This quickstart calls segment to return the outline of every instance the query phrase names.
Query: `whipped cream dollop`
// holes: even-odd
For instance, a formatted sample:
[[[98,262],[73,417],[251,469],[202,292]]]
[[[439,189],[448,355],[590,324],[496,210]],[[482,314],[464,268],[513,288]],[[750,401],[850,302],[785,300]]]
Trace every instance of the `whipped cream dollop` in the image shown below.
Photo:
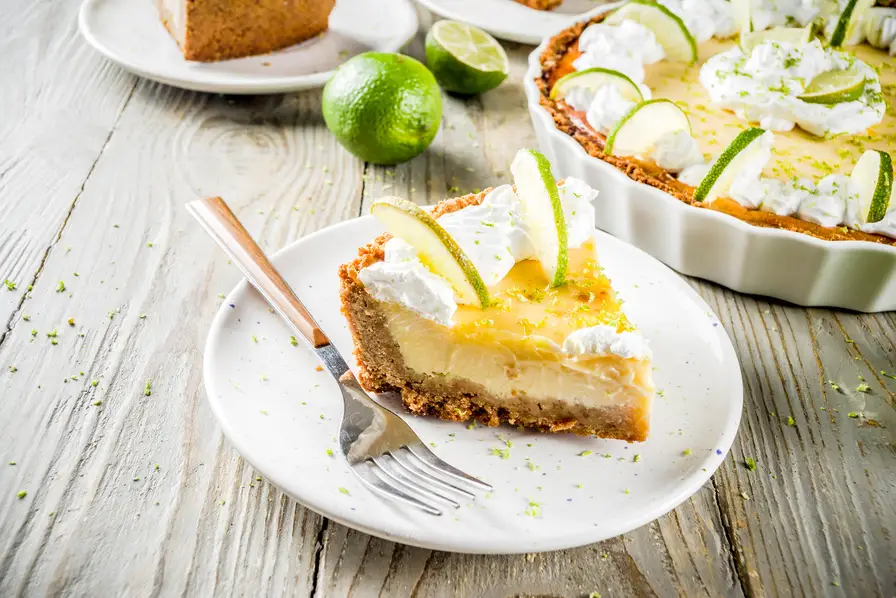
[[[858,191],[850,177],[840,174],[829,174],[816,183],[809,179],[795,177],[787,181],[762,177],[761,173],[769,157],[773,134],[767,132],[760,137],[761,151],[737,173],[726,195],[745,207],[785,216],[790,216],[828,228],[843,226],[855,230],[887,236],[896,239],[896,205],[892,206],[881,221],[866,224],[861,214],[861,204]],[[679,176],[688,175],[687,185],[698,186],[710,166],[699,165],[688,169]]]
[[[892,8],[874,7],[869,10],[865,18],[863,31],[869,44],[877,48],[887,51],[890,56],[896,56],[896,8]]]
[[[562,348],[563,352],[571,356],[601,355],[611,353],[627,359],[643,359],[650,356],[651,352],[646,340],[642,335],[636,332],[617,332],[615,327],[607,325],[599,325],[574,331],[564,341]]]
[[[665,57],[665,52],[650,29],[633,21],[625,20],[616,26],[597,23],[589,25],[581,34],[578,41],[578,49],[582,53],[573,63],[573,67],[577,70],[600,67],[616,70],[623,73],[637,83],[643,83],[645,72],[643,66],[657,62]]]
[[[819,136],[860,132],[882,121],[886,108],[878,75],[874,69],[849,54],[829,48],[823,48],[817,39],[808,44],[800,46],[784,42],[768,41],[758,45],[746,56],[738,46],[711,57],[701,68],[699,79],[702,86],[707,90],[715,104],[735,112],[738,117],[750,122],[756,122],[768,130],[786,131],[796,125],[814,135]],[[802,101],[798,97],[815,77],[825,72],[845,70],[853,67],[866,76],[864,95],[853,101],[830,104],[815,104]]]
[[[581,87],[571,89],[564,101],[576,111],[585,112],[585,120],[597,132],[606,135],[615,127],[618,122],[637,105],[623,96],[615,85],[606,84],[593,91],[587,90]],[[652,159],[661,167],[671,172],[678,172],[691,165],[704,162],[704,158],[698,147],[696,140],[686,131],[681,130],[662,134],[645,157]],[[649,99],[649,92],[644,98]]]
[[[521,204],[511,185],[503,185],[491,191],[480,203],[442,216],[437,220],[466,253],[489,285],[499,282],[510,270],[515,262],[535,257],[535,252],[528,229],[520,218]],[[370,265],[359,272],[359,278],[373,297],[381,301],[398,303],[444,326],[453,326],[452,318],[458,308],[459,301],[447,280],[435,274],[422,263],[415,249],[398,238],[391,238],[384,246],[384,260]],[[650,354],[646,340],[637,332],[618,333],[611,326],[597,326],[574,331],[558,349],[572,356],[615,354],[625,358],[641,358]],[[558,188],[566,222],[569,248],[579,247],[592,238],[595,214],[593,204],[598,192],[579,179],[570,176]],[[500,260],[494,259],[496,251],[502,251]]]
[[[443,278],[433,273],[419,260],[416,250],[401,239],[393,238],[384,244],[384,260],[362,269],[359,273],[359,278],[370,294],[379,300],[402,304],[430,319],[445,325],[449,325],[457,307],[452,286]]]
[[[808,25],[818,17],[829,13],[839,15],[840,11],[837,6],[827,6],[832,3],[828,0],[750,0],[751,8],[750,14],[753,31],[761,31],[772,27],[791,26],[798,26],[802,27]]]
[[[666,7],[682,20],[689,31],[699,44],[713,37],[722,38],[733,36],[738,30],[731,5],[728,0],[659,0],[659,3]]]

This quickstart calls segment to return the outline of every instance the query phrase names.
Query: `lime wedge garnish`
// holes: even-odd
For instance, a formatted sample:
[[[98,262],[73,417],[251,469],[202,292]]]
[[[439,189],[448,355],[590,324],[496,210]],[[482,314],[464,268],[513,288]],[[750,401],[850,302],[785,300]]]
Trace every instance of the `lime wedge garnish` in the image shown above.
[[[680,130],[691,131],[690,123],[686,114],[675,102],[667,99],[653,99],[642,102],[630,110],[616,125],[607,137],[604,150],[607,155],[628,156],[648,153],[662,135]]]
[[[415,248],[421,261],[435,273],[444,278],[451,284],[462,303],[484,306],[489,304],[489,295],[485,284],[473,263],[456,242],[431,215],[412,202],[396,197],[386,197],[375,201],[371,207],[371,213],[384,224],[390,233],[406,242]]]
[[[563,99],[572,88],[584,87],[594,92],[606,85],[614,85],[624,98],[637,103],[643,101],[643,96],[639,87],[628,76],[618,71],[598,67],[572,72],[559,79],[552,88],[550,94],[550,99]]]
[[[819,104],[835,104],[843,102],[853,101],[861,97],[865,89],[866,83],[866,75],[853,66],[847,69],[838,71],[828,71],[820,74],[811,81],[802,94],[796,97],[805,102]]]
[[[760,138],[766,131],[760,128],[751,128],[741,132],[728,146],[716,160],[695,191],[694,198],[697,201],[711,202],[728,192],[734,179],[744,166],[757,156],[761,149]]]
[[[788,43],[798,47],[804,46],[811,42],[815,37],[814,28],[810,26],[801,28],[793,27],[778,27],[762,31],[746,33],[741,33],[739,41],[739,45],[741,49],[745,54],[749,54],[755,47],[766,41],[772,41]]]
[[[518,151],[510,167],[513,176],[517,194],[521,202],[523,219],[529,230],[536,251],[536,255],[553,286],[565,284],[568,261],[568,237],[565,219],[557,185],[551,170],[550,164],[544,155],[532,149],[523,149]]]
[[[746,35],[750,34],[753,30],[750,0],[731,0],[731,11],[738,29],[741,40]]]
[[[853,39],[856,31],[860,24],[865,13],[875,4],[875,0],[848,0],[840,15],[829,41],[830,45],[835,48],[841,47]]]
[[[426,36],[425,48],[427,64],[441,86],[448,91],[469,95],[481,93],[495,87],[505,79],[509,71],[509,61],[503,48],[491,35],[476,27],[455,21],[443,20],[436,22]]]
[[[630,0],[610,14],[604,22],[610,25],[617,25],[626,20],[637,22],[651,30],[669,58],[673,60],[693,63],[697,62],[697,42],[682,20],[666,7],[651,0]]]
[[[893,164],[889,154],[879,150],[866,150],[857,162],[851,174],[851,181],[858,191],[859,199],[859,214],[864,223],[878,222],[884,217],[893,201]]]

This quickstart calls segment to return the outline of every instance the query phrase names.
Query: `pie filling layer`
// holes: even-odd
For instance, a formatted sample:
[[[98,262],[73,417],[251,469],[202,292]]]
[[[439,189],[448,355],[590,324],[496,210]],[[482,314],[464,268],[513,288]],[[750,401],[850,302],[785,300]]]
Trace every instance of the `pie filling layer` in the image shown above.
[[[649,347],[622,311],[622,306],[597,260],[591,231],[584,237],[571,233],[567,284],[553,288],[539,262],[525,256],[528,250],[521,244],[508,270],[488,288],[491,300],[487,307],[458,304],[455,296],[441,297],[432,271],[410,257],[402,242],[387,235],[362,250],[359,259],[341,269],[343,308],[354,336],[362,383],[371,391],[399,390],[406,407],[417,414],[432,414],[458,421],[474,418],[493,426],[504,422],[552,431],[567,431],[635,441],[646,439],[654,390]],[[469,215],[483,216],[495,198],[512,191],[509,187],[443,202],[432,211],[440,220],[470,223]],[[577,219],[593,223],[593,211],[574,200],[594,191],[572,178],[563,186],[578,190],[563,209],[570,211],[568,223],[572,230]],[[496,241],[510,239],[500,226],[485,226],[482,235],[451,234],[461,243],[494,248]],[[494,213],[487,225],[502,221]],[[453,302],[448,310],[441,303],[448,298]],[[514,229],[523,225],[512,218]]]
[[[867,80],[863,104],[852,102],[835,107],[857,123],[887,105],[878,122],[856,134],[819,137],[782,118],[769,116],[764,123],[748,108],[734,113],[715,102],[700,80],[741,77],[739,69],[709,77],[705,64],[740,52],[734,40],[707,39],[698,45],[698,63],[693,65],[669,60],[658,60],[650,53],[651,39],[637,40],[647,28],[638,30],[625,20],[614,35],[638,49],[627,53],[618,49],[591,57],[610,26],[601,24],[602,15],[589,23],[577,25],[552,38],[542,56],[543,76],[536,81],[542,92],[541,102],[552,114],[559,129],[575,137],[589,154],[612,164],[633,178],[662,189],[690,205],[721,211],[755,225],[786,229],[830,240],[861,240],[896,245],[896,210],[894,205],[880,223],[863,223],[857,215],[856,196],[848,176],[859,157],[868,149],[891,151],[896,145],[896,65],[886,52],[865,44],[848,47],[848,55],[813,46],[802,54],[786,55],[782,64],[799,75],[800,62],[840,61],[839,68],[854,60],[875,74],[879,82]],[[570,93],[565,100],[551,100],[548,93],[562,76],[593,66],[617,69],[632,77],[647,97],[671,99],[689,115],[691,134],[670,136],[646,156],[608,156],[604,151],[608,133],[631,106],[605,87],[594,94]],[[711,202],[694,202],[693,193],[714,160],[742,130],[754,124],[773,131],[768,133],[770,149],[766,163],[756,165],[754,178],[733,185],[730,194]],[[763,52],[782,52],[770,46],[742,60],[764,59]],[[776,100],[799,104],[771,85]],[[735,86],[733,94],[757,95]],[[784,78],[780,90],[797,80]],[[818,123],[803,123],[809,130]],[[589,26],[601,28],[590,34]],[[579,48],[582,39],[587,51]]]

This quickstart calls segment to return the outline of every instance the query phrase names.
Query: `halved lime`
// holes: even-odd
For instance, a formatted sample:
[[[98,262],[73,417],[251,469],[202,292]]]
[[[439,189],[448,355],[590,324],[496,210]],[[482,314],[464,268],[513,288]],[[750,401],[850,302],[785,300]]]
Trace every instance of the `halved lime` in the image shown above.
[[[803,28],[791,27],[778,27],[762,31],[754,32],[746,34],[742,33],[739,40],[739,45],[741,49],[745,54],[749,54],[755,47],[766,41],[772,41],[788,43],[798,47],[804,46],[811,42],[814,38],[814,28],[808,26]]]
[[[829,41],[830,45],[835,48],[841,47],[853,40],[856,32],[866,12],[875,4],[875,0],[849,0],[840,15]]]
[[[834,104],[844,102],[853,101],[861,97],[865,89],[866,83],[865,75],[854,66],[847,69],[838,71],[828,71],[820,74],[811,81],[802,94],[796,97],[805,102],[819,104]]]
[[[559,79],[552,88],[550,94],[550,99],[563,99],[571,88],[584,87],[594,92],[606,85],[614,85],[624,98],[637,103],[643,101],[643,96],[639,87],[626,75],[618,71],[599,67],[595,67],[581,71],[572,72]]]
[[[436,22],[427,34],[425,44],[427,64],[439,83],[445,90],[466,95],[478,94],[497,87],[507,76],[509,69],[509,61],[503,48],[491,35],[476,27],[455,21],[443,20]]]
[[[693,63],[697,62],[697,42],[682,20],[666,7],[651,0],[630,0],[610,14],[604,22],[611,25],[617,25],[626,20],[637,22],[651,30],[669,58],[673,60]]]
[[[640,103],[630,110],[616,125],[607,137],[604,150],[607,155],[628,156],[639,154],[646,154],[663,134],[683,130],[691,132],[690,122],[685,112],[673,101],[666,99],[652,99]]]
[[[879,150],[866,150],[857,162],[851,174],[851,181],[858,191],[860,206],[860,218],[866,223],[878,222],[884,217],[893,201],[893,164],[889,154]]]
[[[513,176],[517,194],[521,202],[523,219],[528,228],[536,251],[536,255],[553,286],[565,284],[568,261],[568,236],[566,224],[558,189],[547,158],[539,152],[529,149],[521,149],[517,153],[510,167]]]
[[[489,304],[489,295],[486,286],[477,269],[457,243],[431,215],[412,202],[396,197],[385,197],[375,201],[371,207],[371,213],[384,224],[390,233],[406,242],[415,248],[421,261],[435,273],[443,277],[451,284],[462,303],[477,305],[484,307]]]
[[[733,180],[746,164],[756,157],[761,150],[760,138],[766,131],[760,128],[751,128],[741,132],[722,153],[713,164],[708,172],[695,191],[694,198],[697,201],[711,202],[728,192]]]

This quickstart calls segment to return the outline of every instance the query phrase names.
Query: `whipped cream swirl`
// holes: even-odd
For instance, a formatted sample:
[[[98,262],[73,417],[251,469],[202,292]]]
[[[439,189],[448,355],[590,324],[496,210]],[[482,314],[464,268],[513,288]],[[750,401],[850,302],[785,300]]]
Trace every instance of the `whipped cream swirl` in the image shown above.
[[[699,44],[713,37],[724,38],[733,36],[738,30],[730,2],[726,0],[659,0],[659,3],[667,8],[682,20],[689,31]]]
[[[823,48],[817,39],[803,46],[777,41],[767,41],[756,46],[749,55],[745,55],[738,46],[712,57],[701,68],[699,79],[715,104],[735,112],[738,117],[750,122],[756,122],[768,130],[786,131],[796,125],[814,135],[819,136],[861,132],[883,120],[886,106],[883,100],[879,78],[873,68],[846,53],[829,48]],[[815,77],[825,72],[845,70],[853,67],[866,76],[864,94],[857,100],[832,104],[815,104],[802,101],[798,97]]]
[[[441,216],[438,221],[466,253],[489,285],[499,281],[509,272],[515,262],[533,258],[535,253],[529,233],[520,216],[521,205],[511,185],[503,185],[491,191],[479,205],[472,206]],[[448,281],[435,274],[422,263],[415,249],[398,238],[391,238],[384,246],[384,259],[359,271],[359,278],[373,297],[381,301],[398,303],[444,326],[453,326],[452,318],[458,307],[458,299]],[[622,357],[640,359],[650,355],[647,343],[638,332],[617,333],[611,326],[598,326],[574,331],[558,349],[573,358],[591,355],[615,354]],[[595,212],[592,203],[598,192],[580,180],[570,177],[558,186],[567,227],[569,248],[579,247],[592,238]],[[500,260],[493,259],[496,250],[504,251]]]
[[[864,22],[864,33],[869,44],[877,48],[887,51],[890,56],[896,56],[896,8],[892,8],[874,7],[869,10]]]
[[[640,24],[626,19],[617,26],[595,23],[588,26],[579,37],[578,48],[582,54],[573,63],[573,67],[577,70],[600,67],[616,70],[623,73],[637,83],[643,83],[645,74],[644,65],[652,64],[664,58],[665,53],[652,31]]]

